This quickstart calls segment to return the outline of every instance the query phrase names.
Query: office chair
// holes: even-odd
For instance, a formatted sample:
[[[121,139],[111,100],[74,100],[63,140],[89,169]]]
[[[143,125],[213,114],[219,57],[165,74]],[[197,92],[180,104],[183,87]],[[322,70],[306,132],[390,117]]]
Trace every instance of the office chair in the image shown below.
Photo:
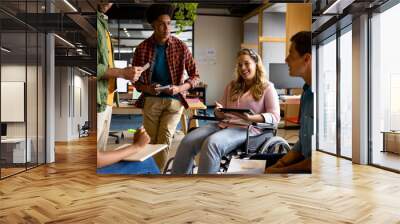
[[[119,141],[124,139],[124,135],[122,131],[109,131],[109,135],[110,137],[114,137],[115,139],[115,144],[119,144],[121,142]],[[117,134],[122,133],[119,135]]]
[[[89,121],[85,121],[85,122],[81,127],[78,123],[78,128],[79,138],[83,137],[87,137],[89,134],[90,125]]]
[[[238,148],[223,156],[221,159],[219,172],[224,173],[228,170],[229,164],[232,158],[264,160],[267,160],[266,168],[274,164],[290,150],[290,146],[282,137],[276,136],[277,130],[277,126],[275,125],[263,123],[253,123],[248,125],[247,129],[247,133],[246,140],[244,144]],[[164,169],[163,174],[170,174],[174,157],[171,157],[167,162]],[[191,119],[205,120],[210,121],[218,121],[216,117],[194,115]],[[259,129],[261,132],[257,134],[252,134],[251,131],[254,128]],[[191,171],[191,175],[196,167],[195,161]],[[188,132],[189,132],[197,128],[191,128]]]

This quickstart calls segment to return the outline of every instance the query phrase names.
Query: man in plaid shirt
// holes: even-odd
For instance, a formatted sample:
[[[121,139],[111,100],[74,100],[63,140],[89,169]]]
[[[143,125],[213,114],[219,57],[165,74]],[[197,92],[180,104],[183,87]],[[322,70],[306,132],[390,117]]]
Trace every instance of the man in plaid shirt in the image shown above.
[[[193,58],[187,46],[179,39],[171,35],[171,19],[174,10],[171,5],[161,4],[153,4],[147,11],[147,21],[152,25],[154,32],[152,36],[141,43],[136,49],[133,56],[133,66],[143,66],[150,62],[150,67],[147,71],[143,72],[139,80],[135,85],[138,91],[142,92],[139,102],[144,101],[143,108],[144,120],[143,124],[151,139],[151,143],[156,144],[164,144],[171,145],[172,138],[183,111],[187,104],[185,98],[185,91],[196,86],[199,80],[198,72]],[[162,170],[168,157],[169,148],[155,155],[155,160],[161,171]],[[189,78],[185,79],[184,74],[185,68]],[[170,86],[162,90],[158,89],[161,86]]]

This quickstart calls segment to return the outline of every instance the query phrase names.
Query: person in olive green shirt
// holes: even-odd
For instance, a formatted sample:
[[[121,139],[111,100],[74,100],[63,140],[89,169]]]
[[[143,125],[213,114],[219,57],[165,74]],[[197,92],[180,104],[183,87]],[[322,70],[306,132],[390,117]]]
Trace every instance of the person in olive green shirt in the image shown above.
[[[97,38],[98,42],[97,53],[97,149],[105,152],[107,143],[108,136],[111,119],[114,94],[116,87],[116,78],[123,78],[134,82],[138,80],[143,70],[143,67],[129,67],[122,69],[114,68],[113,50],[109,31],[108,30],[108,19],[105,13],[112,7],[112,3],[105,3],[107,1],[98,4],[97,21]]]

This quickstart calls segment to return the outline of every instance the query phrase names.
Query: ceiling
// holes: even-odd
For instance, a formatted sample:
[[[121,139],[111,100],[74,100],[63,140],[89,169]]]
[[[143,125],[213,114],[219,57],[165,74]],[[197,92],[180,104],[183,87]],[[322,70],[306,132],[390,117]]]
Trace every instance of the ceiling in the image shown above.
[[[197,14],[200,15],[232,16],[237,17],[241,17],[249,13],[261,5],[261,0],[247,0],[225,1],[210,1],[206,0],[204,1],[196,1],[199,2]],[[147,8],[153,3],[165,3],[171,1],[163,0],[159,1],[137,0],[118,0],[113,6],[107,13],[110,19],[132,19],[145,20],[145,13]]]
[[[96,32],[96,6],[93,0],[48,0],[47,7],[44,0],[1,0],[0,11],[0,22],[4,40],[1,44],[12,50],[8,55],[10,59],[14,55],[19,55],[19,57],[26,55],[25,50],[25,37],[28,41],[27,54],[29,59],[36,55],[37,47],[33,44],[28,43],[35,36],[28,33],[40,33],[49,32],[57,34],[55,41],[56,66],[59,65],[78,66],[90,70],[94,75],[96,68],[97,41]],[[24,31],[28,32],[27,37]]]
[[[354,17],[358,17],[360,14],[364,13],[369,10],[374,10],[389,1],[387,0],[332,0],[328,1],[322,0],[313,0],[313,21],[312,25],[313,43],[317,43],[333,35],[339,28],[339,30],[351,24]]]

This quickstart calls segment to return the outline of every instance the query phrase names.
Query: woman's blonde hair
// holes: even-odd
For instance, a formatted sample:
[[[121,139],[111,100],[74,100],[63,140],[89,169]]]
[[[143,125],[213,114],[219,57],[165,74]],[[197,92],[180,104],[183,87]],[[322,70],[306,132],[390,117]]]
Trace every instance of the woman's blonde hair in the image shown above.
[[[256,64],[256,73],[254,79],[254,83],[249,90],[255,100],[258,101],[263,97],[264,92],[268,85],[266,78],[266,74],[265,69],[262,63],[261,57],[251,49],[245,49],[240,50],[237,55],[237,59],[238,58],[243,55],[249,55]],[[230,92],[231,100],[234,101],[238,100],[246,91],[245,86],[245,81],[239,73],[238,65],[236,65],[235,71],[237,78],[231,84]]]

